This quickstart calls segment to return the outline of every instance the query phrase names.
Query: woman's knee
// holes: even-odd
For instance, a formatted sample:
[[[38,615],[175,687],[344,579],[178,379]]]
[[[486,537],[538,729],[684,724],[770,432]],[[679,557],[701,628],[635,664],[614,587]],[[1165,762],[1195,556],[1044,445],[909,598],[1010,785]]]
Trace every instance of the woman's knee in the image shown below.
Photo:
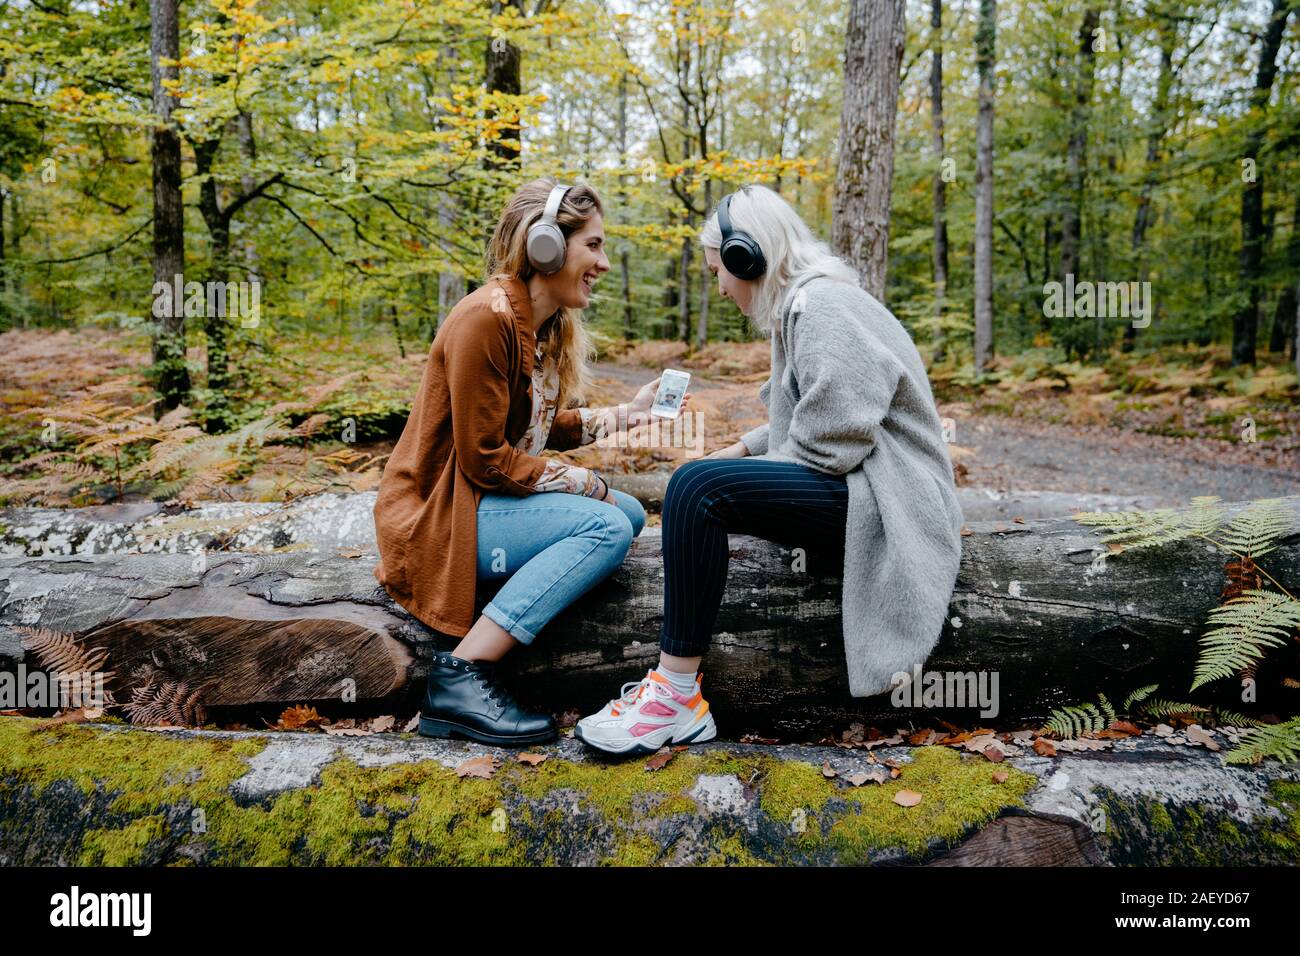
[[[670,512],[680,512],[684,509],[698,510],[713,501],[719,492],[729,484],[734,462],[720,459],[696,459],[688,462],[676,469],[670,478],[664,497],[664,514],[666,520]]]
[[[623,509],[607,502],[595,501],[583,526],[599,536],[601,542],[609,545],[608,549],[620,562],[629,549],[636,532],[632,521]]]
[[[637,537],[644,528],[646,520],[646,513],[644,507],[638,499],[627,493],[615,490],[615,497],[618,508],[629,520],[632,530],[632,538]]]

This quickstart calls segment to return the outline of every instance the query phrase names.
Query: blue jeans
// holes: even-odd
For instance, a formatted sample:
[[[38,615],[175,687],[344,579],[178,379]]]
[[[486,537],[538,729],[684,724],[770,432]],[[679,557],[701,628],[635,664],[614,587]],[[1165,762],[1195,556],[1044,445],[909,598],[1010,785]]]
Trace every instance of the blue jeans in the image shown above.
[[[522,496],[487,493],[482,496],[477,513],[478,581],[508,579],[483,610],[484,614],[522,643],[528,644],[553,617],[617,569],[645,523],[645,510],[635,497],[613,489],[617,504],[569,493],[545,492]]]

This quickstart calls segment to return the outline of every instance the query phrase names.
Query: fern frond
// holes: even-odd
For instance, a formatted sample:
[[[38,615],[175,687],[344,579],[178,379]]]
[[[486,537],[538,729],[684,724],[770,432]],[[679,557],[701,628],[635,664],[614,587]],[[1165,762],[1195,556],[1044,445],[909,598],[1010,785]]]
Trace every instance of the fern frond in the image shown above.
[[[1209,623],[1220,625],[1204,635],[1200,642],[1202,648],[1191,690],[1211,681],[1234,674],[1263,658],[1265,648],[1286,645],[1290,629],[1300,626],[1300,602],[1278,593],[1256,589],[1251,589],[1211,611]]]
[[[42,628],[16,626],[15,630],[20,632],[20,641],[24,651],[32,653],[41,667],[47,670],[62,672],[92,672],[101,671],[108,658],[107,648],[86,648],[73,634]]]
[[[194,726],[201,725],[205,716],[198,690],[191,691],[184,681],[165,681],[155,686],[157,672],[151,672],[144,684],[132,688],[132,700],[122,706],[132,723],[150,725]]]
[[[1166,720],[1179,716],[1210,713],[1210,708],[1199,705],[1182,702],[1175,702],[1157,698],[1152,698],[1145,702],[1139,712],[1146,716],[1162,720]]]
[[[1292,512],[1282,498],[1258,500],[1220,531],[1222,543],[1237,553],[1252,558],[1256,558],[1273,550],[1279,540],[1289,534],[1294,523]]]
[[[1108,726],[1108,720],[1099,709],[1090,702],[1075,706],[1070,706],[1052,711],[1043,729],[1054,733],[1063,739],[1070,739],[1081,733],[1103,730]]]
[[[1216,726],[1251,727],[1269,726],[1256,719],[1230,710],[1215,708],[1214,714]]]
[[[1227,512],[1226,508],[1221,505],[1219,496],[1197,496],[1192,499],[1191,511],[1186,515],[1186,526],[1194,534],[1208,536],[1213,534],[1220,527]]]
[[[1187,526],[1184,515],[1175,509],[1155,509],[1150,511],[1108,512],[1089,512],[1075,513],[1071,516],[1081,524],[1100,528],[1110,533],[1101,536],[1101,542],[1118,545],[1119,550],[1133,550],[1161,545],[1191,536],[1192,532]]]
[[[1282,723],[1256,727],[1244,735],[1238,746],[1225,755],[1226,762],[1232,764],[1257,764],[1269,756],[1286,763],[1300,759],[1300,716]]]
[[[1099,692],[1098,697],[1098,705],[1105,716],[1105,721],[1104,726],[1109,726],[1114,723],[1116,716],[1114,709],[1104,694]]]
[[[1158,689],[1159,684],[1152,684],[1134,690],[1126,698],[1122,706],[1123,713],[1129,713],[1134,704],[1139,703],[1143,701]]]

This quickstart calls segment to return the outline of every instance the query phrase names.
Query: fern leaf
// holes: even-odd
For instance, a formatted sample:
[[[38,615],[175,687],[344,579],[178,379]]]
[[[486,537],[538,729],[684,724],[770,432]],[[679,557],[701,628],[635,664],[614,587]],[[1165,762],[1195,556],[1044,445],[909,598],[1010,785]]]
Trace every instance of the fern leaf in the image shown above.
[[[1103,725],[1101,729],[1110,726],[1116,720],[1116,715],[1113,707],[1103,693],[1098,693],[1098,705],[1105,716]]]
[[[1300,602],[1278,593],[1251,588],[1238,597],[1214,609],[1210,615],[1210,623],[1220,625],[1204,635],[1200,642],[1202,648],[1191,690],[1211,681],[1234,674],[1263,658],[1265,648],[1282,646],[1287,643],[1290,630],[1300,625]]]
[[[1223,529],[1221,535],[1223,544],[1239,554],[1254,559],[1273,550],[1279,540],[1289,534],[1294,523],[1291,510],[1283,499],[1275,498],[1256,501]]]
[[[1239,745],[1225,756],[1226,762],[1232,764],[1257,764],[1269,756],[1286,763],[1300,759],[1300,716],[1279,724],[1267,725],[1254,728],[1244,735]]]
[[[1220,726],[1228,726],[1249,728],[1254,727],[1269,726],[1260,721],[1234,711],[1216,708],[1214,712],[1215,725]]]
[[[1143,701],[1158,689],[1159,684],[1152,684],[1136,689],[1129,694],[1122,705],[1122,709],[1125,713],[1129,713],[1133,705]]]
[[[1144,715],[1162,720],[1167,720],[1179,716],[1210,713],[1210,708],[1190,703],[1169,701],[1158,698],[1152,698],[1145,702],[1140,711]]]

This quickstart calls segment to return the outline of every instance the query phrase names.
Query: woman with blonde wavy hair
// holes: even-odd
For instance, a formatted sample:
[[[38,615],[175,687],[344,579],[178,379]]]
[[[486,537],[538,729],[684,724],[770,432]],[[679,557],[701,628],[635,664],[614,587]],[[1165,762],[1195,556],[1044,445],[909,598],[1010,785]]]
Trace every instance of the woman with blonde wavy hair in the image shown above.
[[[610,268],[604,249],[603,206],[592,187],[535,180],[520,187],[507,203],[489,244],[485,284],[456,303],[437,331],[408,421],[383,473],[374,511],[381,561],[374,574],[396,601],[431,628],[462,638],[450,653],[434,653],[420,710],[419,733],[428,736],[460,736],[491,744],[524,745],[552,739],[558,734],[552,715],[526,710],[501,685],[494,666],[515,646],[530,643],[554,616],[614,571],[645,524],[645,512],[636,498],[612,488],[598,472],[540,455],[543,450],[569,450],[648,421],[659,380],[646,383],[629,404],[598,408],[585,407],[591,346],[581,318],[597,279]],[[476,587],[483,580],[501,585],[478,615]]]
[[[708,648],[728,575],[728,534],[754,535],[789,547],[792,568],[809,573],[842,573],[841,615],[849,695],[862,697],[887,692],[924,661],[942,631],[960,560],[961,522],[950,458],[924,365],[906,329],[880,301],[859,287],[854,269],[829,251],[779,193],[751,184],[724,198],[702,229],[700,241],[720,291],[771,340],[771,375],[758,391],[769,419],[703,460],[686,462],[674,472],[664,494],[662,533],[665,591],[659,665],[600,710],[579,720],[574,735],[596,749],[619,754],[651,752],[664,745],[705,742],[718,734],[697,670]]]

